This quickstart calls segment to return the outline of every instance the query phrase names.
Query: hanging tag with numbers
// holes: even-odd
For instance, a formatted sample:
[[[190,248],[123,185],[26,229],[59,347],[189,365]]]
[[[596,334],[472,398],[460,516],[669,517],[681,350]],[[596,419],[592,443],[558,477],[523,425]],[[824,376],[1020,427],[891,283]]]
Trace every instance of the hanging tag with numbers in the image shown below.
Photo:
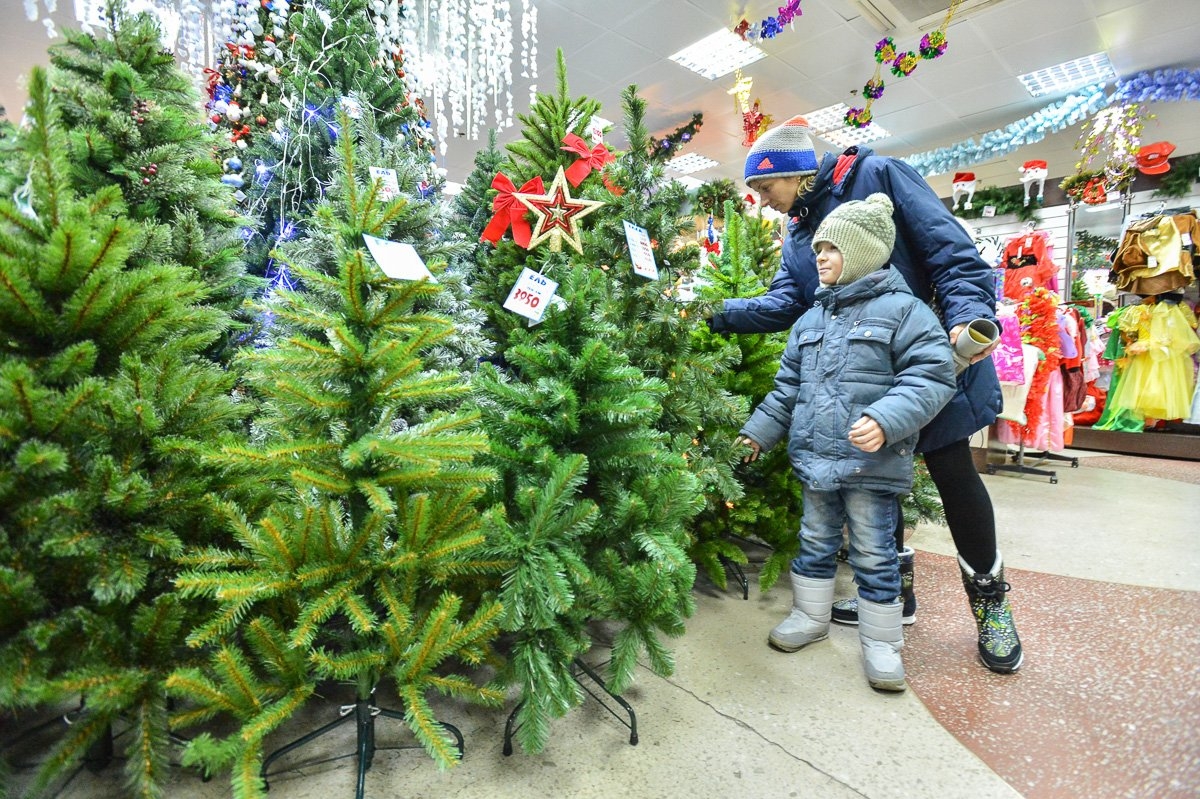
[[[558,283],[528,268],[524,268],[509,294],[502,307],[530,319],[535,322],[540,322],[544,313],[556,291]]]
[[[643,228],[625,220],[624,226],[634,272],[639,275],[653,280],[658,278],[658,271],[652,247],[647,231]]]
[[[386,201],[390,201],[398,197],[400,193],[397,174],[394,169],[374,167],[369,167],[369,174],[374,179],[378,179],[381,183],[378,195],[381,200]]]

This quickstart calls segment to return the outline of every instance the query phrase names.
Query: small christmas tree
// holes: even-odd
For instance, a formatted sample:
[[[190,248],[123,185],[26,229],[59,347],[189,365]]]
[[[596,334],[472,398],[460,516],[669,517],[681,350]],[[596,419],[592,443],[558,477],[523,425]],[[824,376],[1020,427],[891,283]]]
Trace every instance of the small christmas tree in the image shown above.
[[[501,610],[470,585],[497,569],[479,556],[484,539],[476,506],[493,474],[471,463],[488,445],[475,413],[462,406],[471,389],[457,372],[434,369],[426,355],[454,331],[450,319],[425,309],[440,287],[430,279],[404,281],[389,279],[365,251],[365,236],[388,240],[398,231],[413,231],[429,211],[417,200],[381,198],[382,186],[357,159],[358,126],[343,113],[334,183],[312,221],[328,246],[296,248],[279,254],[304,290],[278,289],[269,304],[271,347],[244,353],[248,387],[264,400],[256,445],[228,447],[218,459],[228,471],[256,475],[276,490],[275,502],[248,517],[231,504],[225,511],[241,547],[191,551],[179,585],[187,595],[211,596],[221,606],[209,622],[193,631],[192,644],[215,648],[208,668],[180,670],[170,685],[185,703],[176,719],[191,724],[220,714],[231,716],[239,728],[224,738],[204,732],[188,748],[187,759],[210,770],[230,769],[236,798],[263,797],[263,743],[326,679],[353,683],[364,706],[380,683],[393,685],[410,730],[441,767],[455,763],[456,752],[428,699],[430,692],[494,704],[502,695],[475,683],[463,669],[483,662]],[[427,241],[419,236],[409,242],[421,252]]]
[[[56,104],[69,132],[69,155],[76,189],[86,194],[114,184],[120,187],[130,216],[143,224],[144,233],[131,254],[131,264],[176,263],[192,269],[211,289],[209,301],[239,321],[211,355],[224,363],[234,347],[251,339],[250,319],[244,315],[243,304],[258,288],[244,273],[238,217],[228,190],[221,182],[221,171],[211,155],[219,140],[199,126],[195,118],[200,99],[187,75],[177,66],[173,54],[162,49],[160,25],[150,13],[127,15],[121,2],[111,2],[105,15],[106,39],[76,31],[66,31],[67,42],[50,49]]]
[[[797,536],[802,505],[802,488],[792,471],[785,446],[776,448],[752,463],[739,465],[736,472],[745,492],[739,500],[710,503],[695,525],[696,541],[691,554],[719,584],[724,585],[723,561],[746,563],[746,554],[730,537],[759,540],[772,548],[759,573],[760,589],[770,589],[798,551]],[[779,253],[773,242],[771,225],[759,215],[747,215],[738,210],[739,202],[726,200],[722,213],[725,223],[721,254],[697,275],[708,284],[700,290],[704,302],[718,302],[728,297],[747,297],[764,293],[779,264]],[[725,389],[746,399],[753,408],[772,390],[786,340],[786,334],[734,334],[719,337],[705,328],[697,333],[703,347],[735,346],[740,354],[737,366],[723,375]],[[735,435],[747,418],[735,419],[729,431]]]
[[[207,294],[195,271],[176,264],[131,263],[144,237],[155,235],[125,215],[120,188],[110,181],[88,196],[75,193],[65,126],[56,119],[45,71],[34,69],[29,84],[28,126],[16,137],[30,182],[28,207],[0,198],[0,579],[0,708],[46,707],[83,697],[87,709],[43,762],[30,791],[35,794],[77,765],[90,745],[110,742],[114,727],[122,728],[129,795],[161,796],[169,745],[165,681],[171,670],[190,660],[183,636],[206,609],[174,592],[175,558],[189,546],[228,544],[209,498],[225,488],[200,462],[198,453],[210,441],[239,428],[240,413],[230,397],[233,377],[202,356],[229,322],[218,310],[198,304]]]

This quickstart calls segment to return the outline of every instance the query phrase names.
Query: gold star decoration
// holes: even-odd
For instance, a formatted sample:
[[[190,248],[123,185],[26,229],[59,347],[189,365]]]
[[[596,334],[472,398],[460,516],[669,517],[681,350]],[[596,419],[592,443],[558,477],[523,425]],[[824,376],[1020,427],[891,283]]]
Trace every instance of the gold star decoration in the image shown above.
[[[532,249],[544,240],[549,239],[551,252],[560,252],[564,240],[582,255],[581,232],[575,223],[607,203],[571,198],[563,168],[559,167],[557,173],[546,194],[514,193],[514,197],[534,214],[536,218],[528,248]]]

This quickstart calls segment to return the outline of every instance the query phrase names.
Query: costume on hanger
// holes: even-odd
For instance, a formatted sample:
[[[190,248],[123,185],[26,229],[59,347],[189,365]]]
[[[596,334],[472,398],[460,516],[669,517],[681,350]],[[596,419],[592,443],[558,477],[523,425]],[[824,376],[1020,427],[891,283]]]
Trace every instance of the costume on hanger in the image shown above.
[[[1158,295],[1184,288],[1195,279],[1195,268],[1200,265],[1195,238],[1200,235],[1200,223],[1194,210],[1179,214],[1155,216],[1130,222],[1114,257],[1110,281],[1122,290],[1145,296]]]
[[[1006,421],[997,423],[997,439],[1004,443],[1022,443],[1028,448],[1047,451],[1060,451],[1065,448],[1064,432],[1071,424],[1063,409],[1063,380],[1060,368],[1063,358],[1064,343],[1070,342],[1060,325],[1057,295],[1042,286],[1033,290],[1018,306],[1017,315],[1020,321],[1022,344],[1031,346],[1034,350],[1023,348],[1023,359],[1027,361],[1032,353],[1038,360],[1031,379],[1026,381],[1024,416],[1026,421],[1024,425]],[[1072,342],[1071,354],[1076,355]]]
[[[1047,288],[1057,292],[1057,267],[1051,258],[1052,248],[1048,232],[1031,229],[1010,239],[1003,252],[1004,275],[1003,296],[1008,299],[1020,301],[1037,288]]]
[[[1190,417],[1196,384],[1192,354],[1200,350],[1200,337],[1196,333],[1196,316],[1190,307],[1182,303],[1151,298],[1140,304],[1120,309],[1109,315],[1106,324],[1114,330],[1104,357],[1111,357],[1116,363],[1105,412],[1095,426],[1099,429],[1141,432],[1147,420],[1174,420]]]

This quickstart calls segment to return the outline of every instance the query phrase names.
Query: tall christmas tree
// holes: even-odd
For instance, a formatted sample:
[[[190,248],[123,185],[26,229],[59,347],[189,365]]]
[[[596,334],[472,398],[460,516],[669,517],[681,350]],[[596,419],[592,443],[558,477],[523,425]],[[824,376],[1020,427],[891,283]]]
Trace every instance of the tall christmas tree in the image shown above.
[[[477,274],[475,297],[486,304],[505,370],[485,364],[477,380],[486,425],[491,434],[491,459],[501,476],[495,495],[502,508],[489,540],[497,557],[513,563],[502,582],[503,625],[510,641],[505,677],[518,691],[517,739],[526,751],[539,751],[547,744],[550,722],[581,702],[583,693],[574,678],[576,664],[592,650],[599,623],[612,636],[605,680],[610,691],[623,691],[632,681],[640,655],[657,674],[670,674],[674,662],[663,637],[681,634],[694,606],[691,591],[696,569],[687,556],[687,522],[702,506],[699,483],[658,423],[669,389],[663,380],[645,374],[621,347],[623,333],[607,308],[614,300],[611,275],[593,265],[593,255],[571,255],[561,244],[579,245],[582,218],[595,212],[602,199],[574,200],[565,173],[581,156],[560,150],[564,139],[583,130],[598,107],[592,100],[569,98],[561,52],[556,95],[540,95],[524,121],[523,139],[511,145],[500,176],[485,176],[498,191],[492,210],[521,225],[509,204],[508,188],[549,184],[550,191],[524,196],[534,208],[563,207],[563,214],[541,209],[524,246],[497,235],[495,249]],[[581,190],[595,198],[609,196],[600,177],[576,174]],[[525,268],[541,277],[524,277],[545,290],[553,280],[556,292],[534,294],[513,285]],[[565,215],[559,249],[540,245],[548,226]],[[501,307],[522,308],[525,315]]]
[[[175,263],[193,269],[210,288],[209,300],[239,321],[211,355],[226,362],[233,348],[252,339],[242,305],[256,290],[255,282],[246,278],[241,258],[240,222],[228,189],[221,182],[221,171],[211,155],[219,140],[196,121],[200,99],[189,77],[178,67],[171,52],[162,50],[160,26],[150,13],[126,14],[121,2],[111,2],[105,19],[106,37],[67,30],[65,43],[50,49],[57,107],[69,132],[69,156],[76,188],[86,194],[114,184],[120,187],[131,218],[143,223],[144,232],[130,256],[133,264]]]
[[[365,109],[375,113],[377,133],[388,140],[402,140],[415,153],[421,154],[429,168],[416,185],[398,187],[404,193],[433,190],[437,181],[432,166],[433,140],[418,99],[413,96],[405,78],[398,41],[398,0],[307,0],[302,4],[292,4],[284,21],[287,43],[278,66],[280,84],[266,92],[251,120],[238,105],[243,127],[257,131],[246,148],[238,150],[225,162],[242,170],[246,212],[258,220],[257,234],[249,239],[248,269],[275,279],[283,276],[268,254],[276,245],[302,235],[312,214],[332,180],[332,154],[341,129],[337,117],[343,108],[354,119]]]
[[[454,331],[451,320],[424,308],[440,288],[433,280],[395,280],[380,270],[397,267],[388,252],[403,247],[390,238],[427,214],[420,201],[382,198],[382,185],[357,158],[358,126],[342,114],[334,182],[312,221],[328,245],[280,253],[304,290],[277,289],[269,305],[271,346],[244,354],[248,385],[264,402],[254,446],[229,446],[218,459],[228,471],[254,475],[274,489],[276,500],[263,510],[225,506],[239,548],[193,550],[186,558],[191,570],[178,581],[185,594],[212,597],[220,604],[214,617],[192,633],[192,644],[214,648],[210,666],[179,671],[170,685],[183,702],[176,720],[185,725],[219,716],[238,725],[227,737],[203,733],[188,746],[187,759],[211,770],[230,769],[237,799],[265,796],[263,742],[328,680],[352,683],[368,721],[376,687],[386,683],[403,704],[401,717],[440,766],[455,763],[456,749],[428,699],[433,692],[484,703],[500,701],[498,691],[477,685],[468,672],[484,659],[501,610],[473,586],[497,567],[480,557],[484,540],[477,505],[494,473],[472,462],[488,446],[476,414],[463,406],[471,389],[458,372],[432,369],[427,354]],[[360,746],[373,747],[373,735],[360,729]],[[373,236],[381,263],[366,252]],[[423,252],[425,238],[406,242]]]
[[[602,308],[619,332],[622,348],[645,373],[662,379],[668,388],[656,426],[670,437],[674,451],[682,454],[703,488],[708,509],[723,508],[742,499],[742,488],[732,470],[742,455],[735,443],[738,428],[748,415],[747,397],[728,388],[726,375],[742,354],[736,346],[710,337],[700,341],[708,329],[701,315],[674,301],[674,284],[684,274],[683,263],[691,261],[681,244],[694,226],[691,217],[682,214],[687,192],[681,184],[664,179],[662,160],[653,157],[644,120],[646,103],[631,85],[624,92],[625,130],[630,146],[605,173],[616,190],[596,226],[592,244],[612,266],[609,283],[612,298]],[[724,571],[705,547],[695,540],[688,550],[713,578],[723,585]],[[632,223],[641,242],[649,241],[657,277],[635,259],[638,240],[628,230]]]
[[[224,488],[197,455],[209,441],[239,428],[241,415],[231,398],[232,376],[201,355],[222,333],[228,321],[218,310],[200,304],[208,295],[195,270],[172,263],[134,263],[131,258],[156,231],[125,216],[120,188],[110,181],[92,194],[77,194],[64,123],[56,118],[45,71],[34,69],[29,84],[28,126],[17,137],[30,185],[28,207],[0,198],[0,643],[0,708],[50,707],[82,697],[87,709],[44,760],[30,792],[37,793],[79,763],[89,746],[111,741],[114,728],[121,730],[130,796],[159,797],[167,763],[168,737],[166,679],[172,669],[189,660],[183,635],[205,610],[174,592],[175,558],[189,546],[227,544],[208,497]]]

